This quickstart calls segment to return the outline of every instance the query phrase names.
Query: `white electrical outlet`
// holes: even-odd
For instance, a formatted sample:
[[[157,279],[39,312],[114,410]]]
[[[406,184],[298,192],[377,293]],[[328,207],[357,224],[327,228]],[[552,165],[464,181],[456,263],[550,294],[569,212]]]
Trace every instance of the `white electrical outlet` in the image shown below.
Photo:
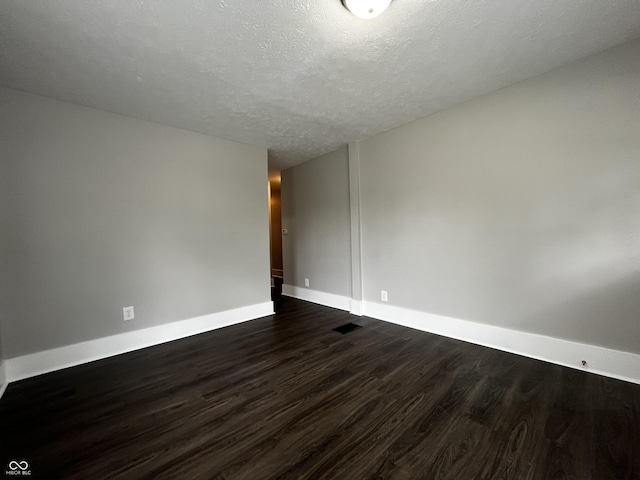
[[[388,292],[384,290],[381,290],[381,301],[386,302],[388,302]]]
[[[306,278],[305,277],[304,282],[305,287],[309,287],[310,286],[310,282],[308,278]]]
[[[134,309],[133,305],[128,307],[124,307],[123,310],[123,315],[124,321],[127,321],[132,320],[135,318],[134,313]]]

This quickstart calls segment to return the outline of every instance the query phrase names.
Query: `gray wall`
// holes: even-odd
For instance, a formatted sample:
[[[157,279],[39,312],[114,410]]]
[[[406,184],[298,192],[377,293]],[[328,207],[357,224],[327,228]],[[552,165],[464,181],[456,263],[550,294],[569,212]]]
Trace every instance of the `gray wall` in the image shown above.
[[[4,358],[2,347],[2,325],[4,320],[9,317],[8,291],[9,283],[8,261],[7,256],[9,236],[8,233],[8,180],[7,176],[8,168],[7,156],[3,153],[6,149],[2,138],[0,135],[0,389],[5,381]]]
[[[3,162],[7,162],[9,185],[9,246],[1,253],[8,258],[11,282],[9,290],[14,312],[2,322],[3,351],[8,358],[133,330],[269,301],[269,266],[267,176],[267,150],[5,89],[0,92],[0,134]],[[122,306],[134,305],[136,320],[123,323]]]
[[[640,42],[637,41],[376,136],[361,142],[362,222],[365,300],[379,302],[381,289],[389,290],[389,304],[443,315],[640,353]]]
[[[310,289],[350,297],[351,292],[350,232],[348,153],[346,146],[338,150],[286,170],[282,172],[281,188],[282,202],[282,228],[288,229],[289,234],[283,237],[284,284],[303,287],[305,278],[310,278]]]

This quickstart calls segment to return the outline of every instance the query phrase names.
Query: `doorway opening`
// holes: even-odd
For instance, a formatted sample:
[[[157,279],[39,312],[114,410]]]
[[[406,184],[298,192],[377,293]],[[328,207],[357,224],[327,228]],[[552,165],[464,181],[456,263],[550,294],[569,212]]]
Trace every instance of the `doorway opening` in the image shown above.
[[[281,207],[281,177],[280,172],[274,172],[269,174],[269,209],[270,251],[271,283],[271,292],[272,300],[277,306],[281,297],[283,280],[282,230]]]

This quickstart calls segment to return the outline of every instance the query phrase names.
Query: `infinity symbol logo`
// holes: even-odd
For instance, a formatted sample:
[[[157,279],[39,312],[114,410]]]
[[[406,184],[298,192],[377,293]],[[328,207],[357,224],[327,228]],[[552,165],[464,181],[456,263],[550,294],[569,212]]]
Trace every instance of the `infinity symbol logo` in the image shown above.
[[[24,460],[20,462],[13,460],[11,462],[10,460],[8,467],[12,470],[19,470],[17,469],[24,470],[22,471],[27,470],[29,465],[27,461],[25,460]]]

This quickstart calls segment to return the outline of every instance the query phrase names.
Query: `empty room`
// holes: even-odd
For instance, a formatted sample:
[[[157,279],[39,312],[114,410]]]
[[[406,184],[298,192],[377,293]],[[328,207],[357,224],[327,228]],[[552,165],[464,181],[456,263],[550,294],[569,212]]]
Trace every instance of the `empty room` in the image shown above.
[[[0,0],[0,477],[55,479],[322,479],[579,480],[640,479],[640,2],[636,0]]]

